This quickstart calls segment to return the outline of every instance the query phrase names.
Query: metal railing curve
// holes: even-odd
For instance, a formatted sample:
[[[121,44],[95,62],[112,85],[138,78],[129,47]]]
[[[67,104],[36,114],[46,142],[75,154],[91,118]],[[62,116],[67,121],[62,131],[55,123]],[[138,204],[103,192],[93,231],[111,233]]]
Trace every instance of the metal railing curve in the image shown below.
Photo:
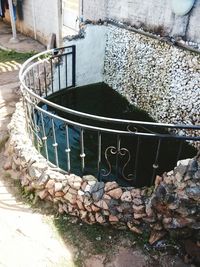
[[[156,175],[169,170],[175,166],[176,162],[184,156],[184,151],[189,150],[188,155],[192,157],[199,148],[200,138],[200,125],[171,124],[141,121],[136,121],[99,116],[82,112],[65,107],[49,100],[49,97],[64,90],[76,88],[76,48],[74,45],[50,50],[35,55],[29,59],[22,65],[19,75],[26,117],[27,128],[29,135],[37,149],[53,164],[69,173],[74,172],[79,175],[83,175],[89,173],[95,175],[98,179],[103,181],[114,180],[125,186],[134,185],[138,186],[151,185],[154,181]],[[167,154],[172,161],[167,168],[163,162],[168,160],[161,157],[164,147],[173,147],[175,151],[168,151]],[[149,148],[151,160],[146,162],[148,156],[144,155]],[[88,141],[89,136],[93,139],[93,143]]]

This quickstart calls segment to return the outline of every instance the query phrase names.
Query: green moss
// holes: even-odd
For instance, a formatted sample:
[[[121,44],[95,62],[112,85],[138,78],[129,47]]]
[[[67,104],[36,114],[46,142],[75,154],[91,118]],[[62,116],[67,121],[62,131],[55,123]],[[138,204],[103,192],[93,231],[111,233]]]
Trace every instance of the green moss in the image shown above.
[[[25,52],[17,52],[13,50],[8,50],[10,51],[5,50],[1,50],[0,48],[0,62],[12,61],[13,60],[19,62],[23,62],[29,58],[36,54],[36,52],[32,51],[24,53]]]

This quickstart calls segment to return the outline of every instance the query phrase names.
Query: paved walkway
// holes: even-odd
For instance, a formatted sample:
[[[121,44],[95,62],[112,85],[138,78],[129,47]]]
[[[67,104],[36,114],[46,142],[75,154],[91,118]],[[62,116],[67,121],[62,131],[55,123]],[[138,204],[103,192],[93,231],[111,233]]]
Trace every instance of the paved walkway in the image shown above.
[[[1,21],[0,22],[0,48],[8,49],[11,50],[15,50],[19,52],[39,51],[40,51],[44,50],[44,46],[29,37],[23,35],[19,33],[17,35],[19,41],[18,43],[14,43],[10,42],[10,40],[12,36],[12,31],[10,26]]]

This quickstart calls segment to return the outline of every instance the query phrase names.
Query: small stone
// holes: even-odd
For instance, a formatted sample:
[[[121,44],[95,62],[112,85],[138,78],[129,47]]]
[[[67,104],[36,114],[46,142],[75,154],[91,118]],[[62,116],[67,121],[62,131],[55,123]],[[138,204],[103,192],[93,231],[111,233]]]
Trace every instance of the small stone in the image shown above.
[[[83,181],[96,181],[97,183],[97,180],[94,176],[90,175],[87,175],[83,176]]]
[[[150,235],[149,242],[151,245],[152,245],[163,237],[165,236],[166,232],[164,231],[159,231],[153,230]]]
[[[95,216],[96,221],[101,224],[102,224],[106,221],[105,220],[101,213],[96,213]]]
[[[167,217],[163,219],[163,224],[170,224],[172,222],[172,218],[167,218]]]
[[[84,192],[89,192],[90,194],[92,190],[92,186],[88,184],[87,184],[85,188]]]
[[[79,196],[83,196],[85,194],[82,190],[78,190],[78,194]]]
[[[52,196],[54,196],[55,191],[54,188],[49,188],[51,189],[48,189],[49,194]]]
[[[134,213],[134,219],[139,219],[143,218],[147,216],[145,213],[137,214],[139,213]]]
[[[45,171],[44,174],[43,172],[38,180],[38,184],[46,184],[47,183],[49,179],[49,175],[47,174],[46,173]]]
[[[59,191],[55,192],[55,197],[62,197],[66,194],[62,191]]]
[[[159,187],[158,186],[162,181],[162,177],[161,177],[157,175],[155,179],[155,187]]]
[[[44,190],[37,192],[37,194],[41,199],[45,199],[48,195],[48,192],[45,188]]]
[[[91,186],[94,186],[96,183],[96,181],[88,181],[87,184]]]
[[[10,160],[7,160],[4,165],[4,167],[3,165],[4,170],[10,170],[12,168],[12,164],[11,164]]]
[[[194,186],[186,189],[186,193],[188,197],[197,201],[200,201],[200,186]]]
[[[132,189],[131,194],[133,198],[140,198],[141,196],[141,190],[139,189]]]
[[[91,205],[91,207],[92,211],[97,212],[101,209],[100,208],[94,205]]]
[[[154,230],[161,231],[163,228],[161,224],[160,223],[156,223],[153,227]]]
[[[143,201],[139,198],[133,198],[133,200],[132,201],[134,205],[142,205],[143,203]]]
[[[90,223],[94,223],[95,222],[95,218],[93,214],[91,212],[90,214],[89,212],[88,217]]]
[[[85,209],[90,212],[92,212],[92,210],[91,206],[85,206]]]
[[[69,191],[70,187],[68,184],[67,186],[64,186],[66,187],[62,190],[65,194],[66,193]]]
[[[115,182],[107,182],[105,185],[105,192],[115,189],[119,187],[117,183]]]
[[[99,183],[94,183],[96,184],[92,187],[91,191],[93,200],[96,202],[101,199],[104,193],[104,183],[102,182],[97,182]]]
[[[55,184],[55,181],[51,179],[47,182],[47,183],[45,187],[45,188],[50,189],[54,188]]]
[[[131,202],[132,201],[132,197],[130,192],[128,191],[126,191],[122,194],[121,199],[122,201]]]
[[[118,217],[113,215],[111,215],[109,216],[109,220],[111,223],[115,223],[119,221]]]
[[[140,206],[134,205],[132,206],[134,213],[136,213],[140,214],[144,213],[145,209],[145,206],[141,205]]]
[[[118,188],[111,190],[108,192],[107,191],[107,195],[108,195],[113,198],[116,199],[120,199],[122,195],[123,192],[121,188]]]
[[[85,209],[82,202],[80,200],[76,200],[78,201],[76,202],[79,209],[81,210],[85,210]]]
[[[82,220],[86,218],[87,216],[87,211],[80,210],[80,217]]]
[[[104,193],[103,199],[108,200],[112,199],[111,198],[111,197],[105,194]]]
[[[130,222],[128,222],[127,225],[129,229],[133,232],[138,234],[142,234],[142,230],[138,227],[137,227],[133,224]]]
[[[75,189],[71,188],[69,188],[68,193],[75,195],[79,194],[77,193],[79,192]]]
[[[75,204],[77,200],[76,195],[68,193],[67,192],[64,196],[64,200],[65,199],[71,203],[71,204]]]
[[[63,186],[61,182],[56,182],[55,185],[55,192],[61,191]]]
[[[74,189],[79,190],[81,187],[82,182],[82,178],[79,177],[75,175],[67,175],[67,181],[70,186]]]
[[[93,200],[89,197],[85,196],[84,199],[84,204],[85,208],[86,206],[90,206],[92,204]]]
[[[105,210],[108,210],[109,209],[107,204],[104,200],[100,200],[100,201],[94,203],[96,206]]]
[[[84,192],[87,185],[87,183],[88,182],[84,181],[81,186],[81,188]]]

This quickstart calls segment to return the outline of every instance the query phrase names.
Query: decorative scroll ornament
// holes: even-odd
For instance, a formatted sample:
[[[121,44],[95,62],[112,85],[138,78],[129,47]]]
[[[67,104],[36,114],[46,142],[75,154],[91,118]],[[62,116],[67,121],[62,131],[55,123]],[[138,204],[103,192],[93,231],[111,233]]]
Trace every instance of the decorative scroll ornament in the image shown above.
[[[194,5],[195,1],[196,0],[171,0],[172,8],[172,10],[176,15],[183,16],[190,12],[190,11]]]
[[[109,176],[112,172],[112,165],[109,158],[112,155],[122,157],[120,158],[127,156],[127,160],[126,161],[122,167],[121,173],[123,178],[128,181],[133,181],[131,180],[135,179],[135,175],[133,174],[131,174],[125,175],[125,170],[131,159],[130,153],[128,149],[124,148],[120,148],[119,150],[115,147],[113,146],[109,146],[105,151],[105,158],[108,165],[108,171],[107,171],[104,169],[102,169],[102,176],[107,177],[105,176]]]

